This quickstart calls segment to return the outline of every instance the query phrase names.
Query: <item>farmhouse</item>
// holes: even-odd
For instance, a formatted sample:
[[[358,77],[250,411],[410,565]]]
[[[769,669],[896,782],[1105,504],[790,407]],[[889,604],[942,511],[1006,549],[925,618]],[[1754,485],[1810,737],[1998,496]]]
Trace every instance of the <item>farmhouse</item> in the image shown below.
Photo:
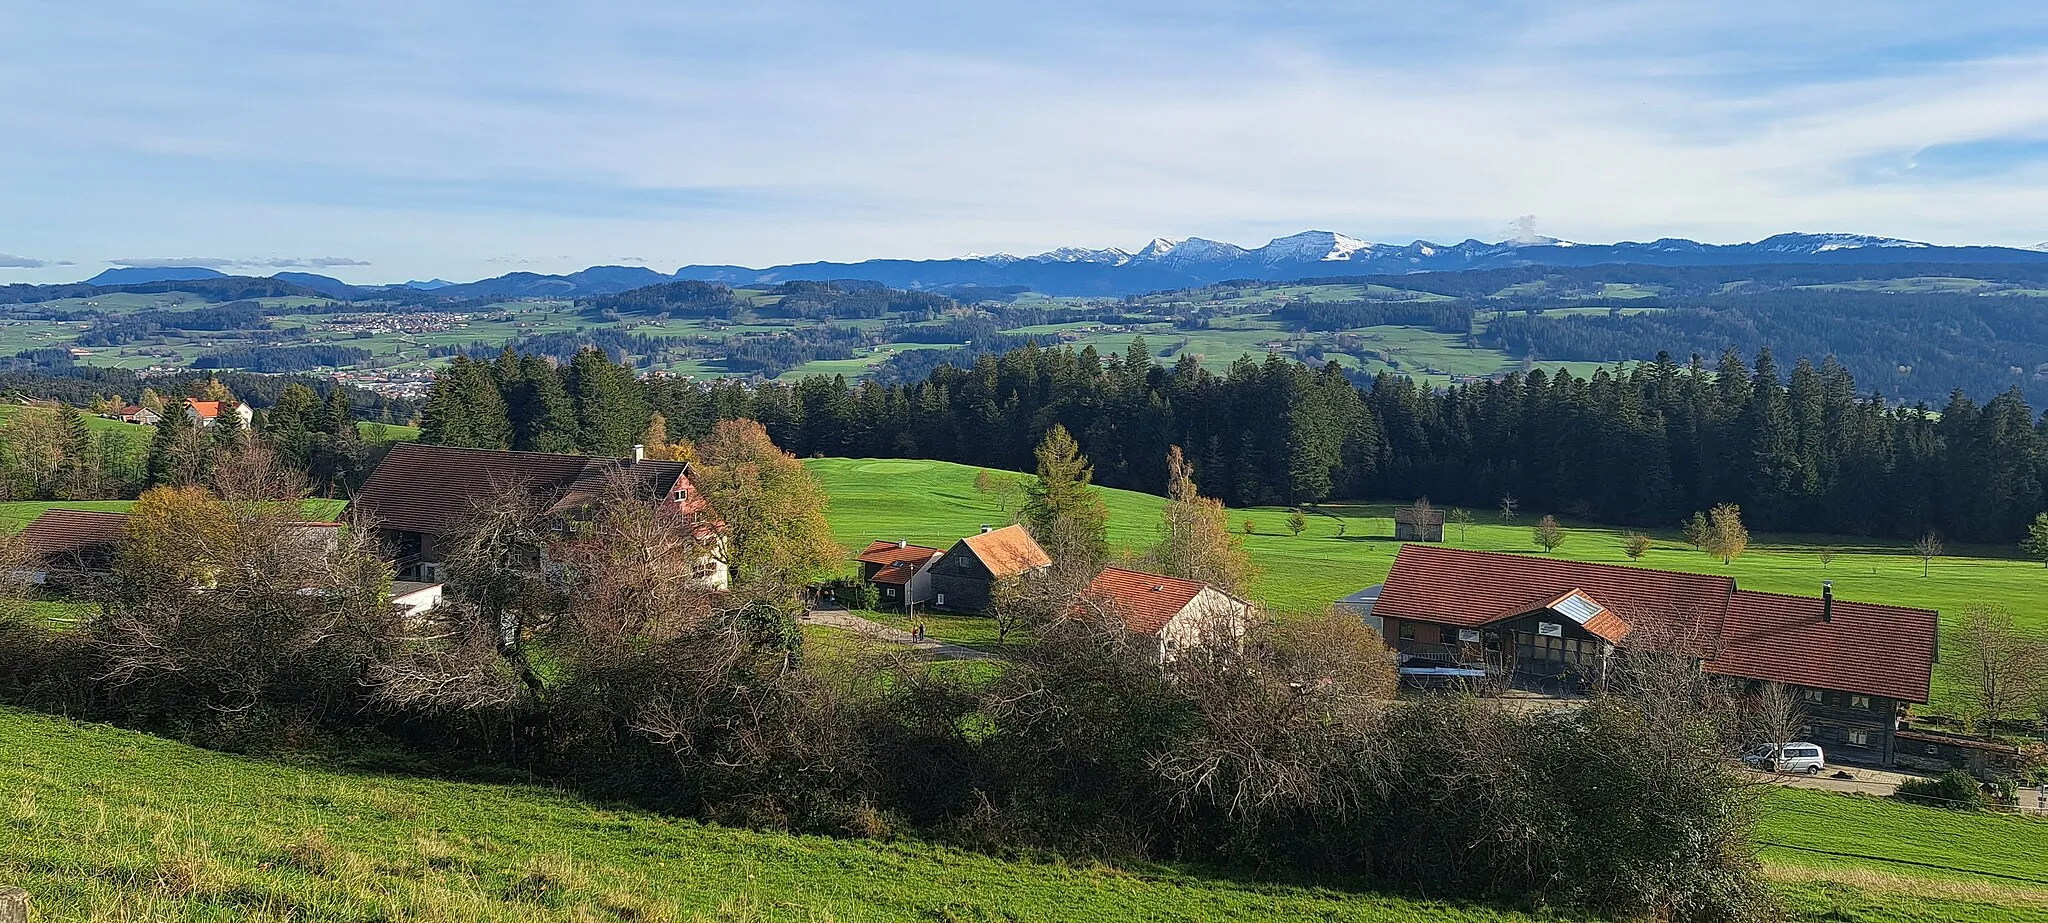
[[[933,599],[931,571],[946,555],[938,549],[912,544],[904,540],[891,542],[878,540],[873,542],[855,558],[862,566],[862,579],[876,587],[883,605],[894,607],[927,603]]]
[[[645,459],[637,446],[633,458],[621,458],[473,449],[408,442],[397,445],[378,466],[350,504],[351,511],[377,526],[399,580],[438,583],[443,579],[442,562],[453,537],[480,506],[506,491],[523,491],[537,497],[561,526],[585,515],[614,477],[626,479],[636,495],[647,501],[674,504],[692,516],[697,536],[710,550],[698,561],[698,572],[707,584],[723,589],[728,583],[721,527],[692,480],[686,463]]]
[[[1075,606],[1078,616],[1101,614],[1120,620],[1128,632],[1154,639],[1157,645],[1157,659],[1161,664],[1173,660],[1180,652],[1211,643],[1235,643],[1248,630],[1252,609],[1248,603],[1205,584],[1173,577],[1107,567],[1092,580]]]
[[[58,583],[107,574],[111,569],[121,541],[125,535],[129,518],[125,513],[59,509],[44,511],[19,534],[19,540],[35,557],[36,563],[25,577],[33,583]],[[289,524],[288,541],[305,541],[307,547],[331,552],[339,546],[338,523],[305,521]]]
[[[1731,578],[1419,545],[1402,547],[1385,583],[1365,607],[1399,657],[1405,679],[1464,676],[1547,690],[1568,690],[1599,682],[1617,649],[1670,651],[1692,657],[1707,673],[1754,683],[1777,682],[1795,689],[1808,725],[1803,737],[1825,745],[1831,758],[1886,764],[1895,761],[1895,735],[1905,704],[1927,702],[1936,650],[1935,611],[1835,600],[1826,584],[1820,599],[1743,590]]]
[[[162,420],[162,415],[146,407],[131,404],[121,408],[110,416],[125,423],[144,425],[154,425]]]
[[[211,427],[217,425],[223,413],[233,414],[245,428],[253,423],[253,411],[248,405],[230,401],[204,401],[188,397],[185,408],[188,421],[196,427]]]
[[[984,526],[981,533],[963,538],[945,552],[943,562],[930,571],[934,606],[961,612],[978,613],[988,610],[995,581],[1023,576],[1050,567],[1051,559],[1022,526],[1013,524],[995,529]]]

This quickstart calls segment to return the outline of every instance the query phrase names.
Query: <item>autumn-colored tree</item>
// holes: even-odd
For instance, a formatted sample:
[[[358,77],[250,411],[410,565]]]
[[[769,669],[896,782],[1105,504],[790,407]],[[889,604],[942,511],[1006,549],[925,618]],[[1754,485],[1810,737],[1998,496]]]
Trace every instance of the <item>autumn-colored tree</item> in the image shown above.
[[[1705,516],[1706,527],[1699,537],[1698,545],[1702,551],[1721,560],[1725,566],[1742,555],[1749,545],[1750,536],[1741,519],[1740,507],[1734,504],[1723,503],[1715,506]]]
[[[778,607],[792,604],[805,587],[843,564],[846,552],[833,542],[824,513],[830,498],[797,458],[777,448],[760,423],[750,420],[729,420],[718,423],[697,449],[701,463],[698,483],[714,515],[725,524],[725,561],[731,569],[734,593],[742,598]]]
[[[1072,558],[1098,568],[1108,559],[1107,525],[1108,513],[1099,492],[1092,484],[1092,466],[1064,427],[1054,423],[1037,449],[1037,476],[1027,490],[1027,498],[1021,518],[1040,545],[1055,559]]]
[[[1546,553],[1552,553],[1566,541],[1568,535],[1553,515],[1545,515],[1532,527],[1531,536],[1532,542]]]
[[[1153,550],[1153,563],[1165,574],[1204,583],[1241,596],[1254,577],[1254,569],[1240,537],[1229,531],[1228,512],[1220,501],[1201,496],[1192,477],[1192,467],[1178,446],[1170,447],[1167,458],[1168,480],[1160,541]]]
[[[1630,533],[1626,538],[1624,544],[1624,553],[1632,560],[1640,560],[1653,546],[1653,541],[1646,535],[1639,533]]]
[[[1286,520],[1286,525],[1291,535],[1297,537],[1308,527],[1308,521],[1306,515],[1299,509],[1291,510]]]

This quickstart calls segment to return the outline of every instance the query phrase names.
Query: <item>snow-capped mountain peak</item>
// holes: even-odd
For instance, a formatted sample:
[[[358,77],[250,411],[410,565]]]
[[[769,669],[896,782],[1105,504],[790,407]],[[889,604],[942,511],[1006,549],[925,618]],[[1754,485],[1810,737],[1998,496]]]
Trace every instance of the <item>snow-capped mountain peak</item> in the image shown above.
[[[1099,263],[1111,265],[1121,265],[1131,259],[1132,255],[1118,248],[1095,249],[1076,247],[1062,247],[1030,257],[1033,261],[1044,263]]]
[[[1775,235],[1756,242],[1753,247],[1770,252],[1810,252],[1814,253],[1875,247],[1888,248],[1926,248],[1933,245],[1921,242],[1876,236],[1844,233],[1803,233],[1794,232]]]
[[[1307,231],[1275,239],[1254,252],[1266,263],[1285,262],[1350,261],[1355,253],[1368,252],[1374,247],[1373,243],[1328,231]]]
[[[1183,241],[1164,238],[1155,238],[1130,255],[1133,260],[1153,260],[1164,256],[1178,248]]]

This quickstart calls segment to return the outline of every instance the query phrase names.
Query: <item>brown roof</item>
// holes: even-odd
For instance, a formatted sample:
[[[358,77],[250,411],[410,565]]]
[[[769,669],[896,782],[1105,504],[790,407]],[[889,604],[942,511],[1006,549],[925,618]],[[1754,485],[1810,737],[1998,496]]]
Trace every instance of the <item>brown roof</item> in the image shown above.
[[[1936,651],[1938,614],[1932,610],[1834,600],[1829,621],[1822,621],[1822,601],[1815,598],[1741,590],[1733,594],[1721,634],[1719,654],[1706,665],[1714,673],[1877,695],[1913,702],[1928,702]]]
[[[1834,600],[1831,621],[1821,621],[1821,599],[1738,590],[1733,578],[1420,545],[1402,547],[1373,610],[1375,615],[1473,627],[1565,605],[1568,597],[1583,596],[1599,609],[1580,623],[1607,640],[1679,645],[1703,659],[1710,673],[1926,702],[1937,640],[1935,611]]]
[[[1037,568],[1049,566],[1052,562],[1050,558],[1021,525],[1014,524],[966,537],[962,541],[995,577],[1017,576]]]
[[[1377,615],[1473,627],[1542,610],[1577,589],[1630,626],[1672,625],[1682,620],[1710,625],[1718,620],[1735,585],[1731,578],[1414,544],[1401,547],[1373,613]]]
[[[18,534],[25,546],[39,555],[48,556],[80,552],[94,547],[111,545],[122,537],[128,517],[122,513],[48,508]]]
[[[899,563],[907,563],[914,568],[942,552],[938,549],[911,544],[900,544],[896,542],[875,540],[855,558],[861,562],[888,566]]]
[[[1082,598],[1100,603],[1123,619],[1127,630],[1143,634],[1157,634],[1177,615],[1187,608],[1206,587],[1203,583],[1166,576],[1109,567],[1096,576],[1084,591]]]
[[[129,517],[127,513],[58,509],[50,509],[43,512],[19,534],[27,546],[38,554],[46,556],[80,552],[115,544],[123,537]],[[318,521],[294,521],[288,525],[295,530],[339,528],[339,523]]]
[[[516,486],[548,500],[550,512],[563,512],[587,505],[599,495],[608,476],[617,471],[626,471],[643,497],[660,500],[679,487],[686,489],[685,512],[704,512],[704,500],[688,479],[688,466],[682,462],[474,449],[409,442],[396,445],[353,498],[350,509],[367,515],[381,527],[432,534],[445,534],[471,513],[475,505],[501,489]]]

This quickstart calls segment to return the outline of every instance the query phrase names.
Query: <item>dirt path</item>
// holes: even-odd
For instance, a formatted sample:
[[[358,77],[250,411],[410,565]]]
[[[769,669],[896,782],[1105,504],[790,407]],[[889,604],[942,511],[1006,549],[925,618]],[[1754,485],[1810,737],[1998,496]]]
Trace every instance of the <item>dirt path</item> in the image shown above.
[[[904,646],[928,655],[933,659],[952,660],[996,660],[998,656],[985,651],[930,639],[918,640],[908,631],[856,616],[842,609],[811,609],[799,618],[800,623],[825,626],[850,631],[879,640]]]

